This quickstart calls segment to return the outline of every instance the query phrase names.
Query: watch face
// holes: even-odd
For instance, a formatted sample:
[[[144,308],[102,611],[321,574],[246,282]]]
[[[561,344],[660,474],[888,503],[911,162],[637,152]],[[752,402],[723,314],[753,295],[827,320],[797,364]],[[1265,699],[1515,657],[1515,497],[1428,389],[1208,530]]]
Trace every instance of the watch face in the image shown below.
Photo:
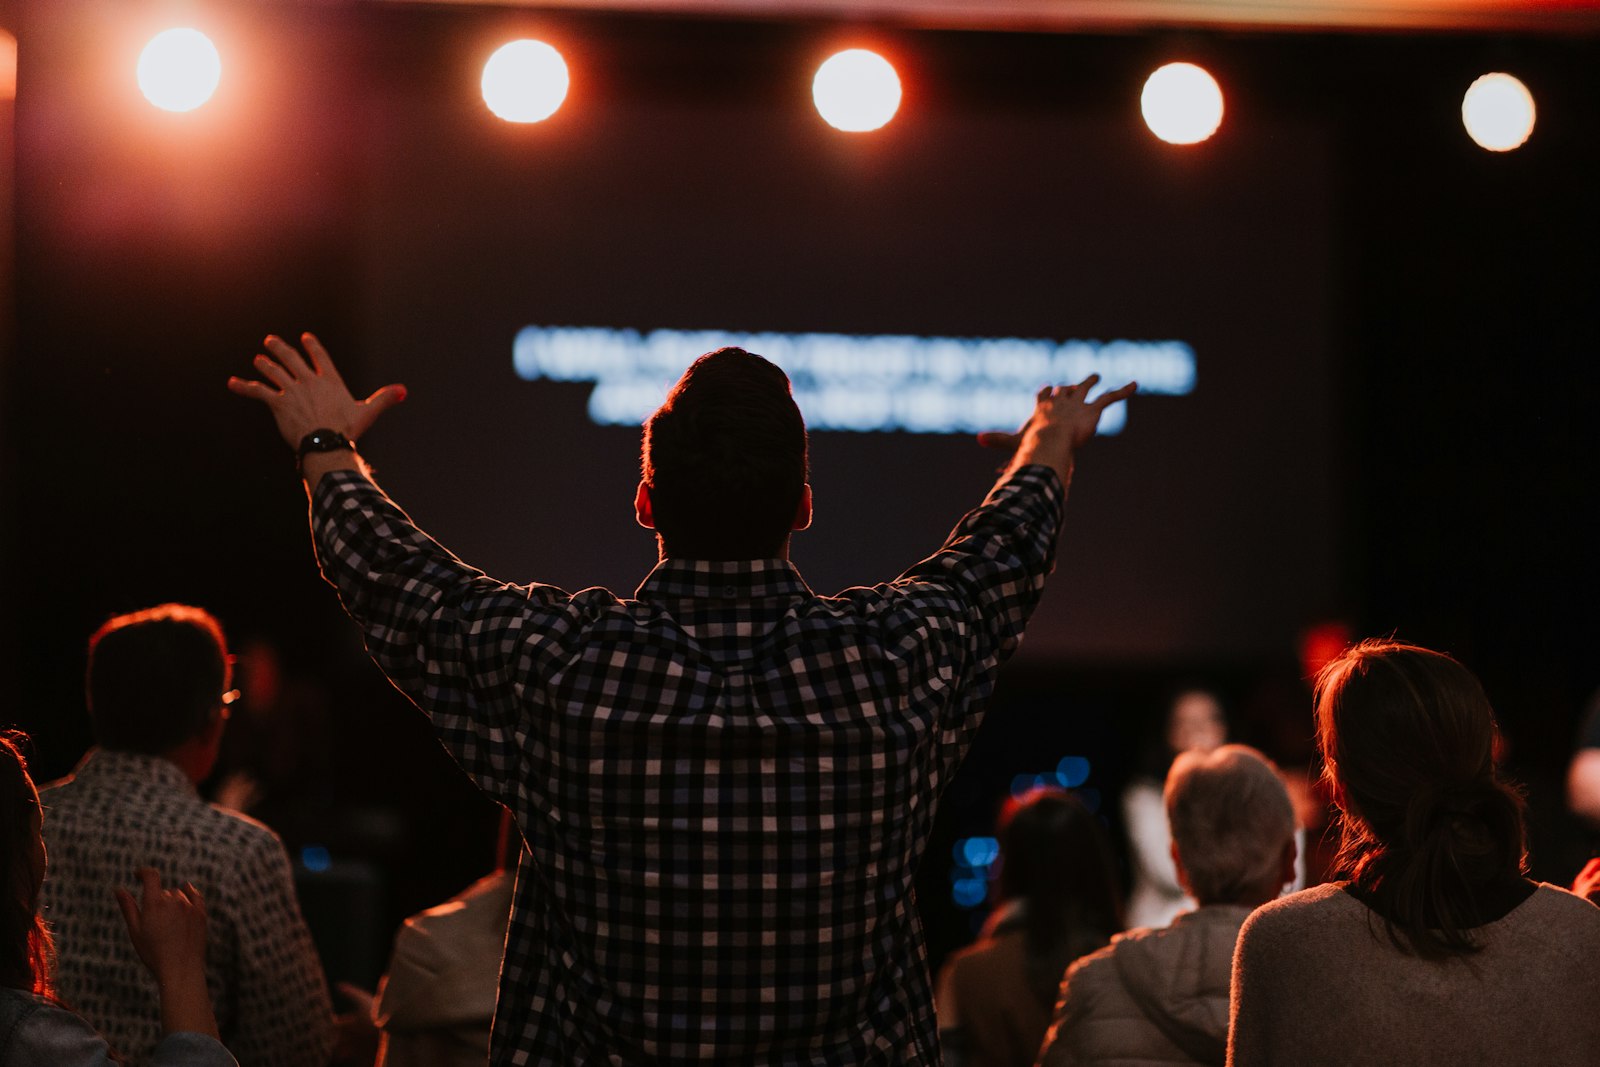
[[[317,430],[307,435],[302,444],[302,449],[309,451],[330,451],[338,448],[351,446],[351,442],[340,432],[329,430]]]
[[[319,429],[307,434],[301,441],[297,451],[297,462],[302,461],[306,455],[313,453],[322,453],[345,449],[354,450],[354,443],[337,430]]]

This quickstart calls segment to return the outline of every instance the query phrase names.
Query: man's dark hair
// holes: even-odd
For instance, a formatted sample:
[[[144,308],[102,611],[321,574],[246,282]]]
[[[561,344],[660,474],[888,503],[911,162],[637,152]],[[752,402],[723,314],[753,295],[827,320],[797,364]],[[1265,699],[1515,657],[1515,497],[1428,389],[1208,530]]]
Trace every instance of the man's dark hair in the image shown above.
[[[229,677],[227,646],[220,623],[204,609],[180,604],[167,604],[109,619],[90,639],[86,687],[88,704],[97,742],[110,749],[160,755],[201,734],[218,712]]]
[[[703,355],[686,370],[663,404],[645,424],[642,465],[655,525],[669,557],[726,561],[767,558],[778,555],[793,526],[807,478],[807,444],[804,423],[783,371],[769,361],[739,348],[727,347]]]

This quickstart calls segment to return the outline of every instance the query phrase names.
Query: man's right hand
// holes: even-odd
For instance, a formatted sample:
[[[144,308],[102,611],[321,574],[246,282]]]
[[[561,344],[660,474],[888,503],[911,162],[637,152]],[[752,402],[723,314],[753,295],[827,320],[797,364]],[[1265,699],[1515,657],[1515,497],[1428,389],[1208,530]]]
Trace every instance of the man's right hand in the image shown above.
[[[1137,391],[1137,383],[1131,382],[1118,389],[1107,391],[1089,402],[1086,397],[1100,379],[1095,373],[1076,385],[1045,387],[1037,394],[1035,412],[1016,433],[981,433],[977,438],[982,446],[1015,452],[1006,474],[1028,464],[1045,464],[1055,469],[1065,484],[1070,478],[1075,452],[1094,436],[1101,415],[1108,406],[1132,396]]]
[[[296,449],[305,435],[319,429],[337,430],[353,442],[363,435],[383,412],[404,400],[406,391],[403,385],[385,385],[364,400],[355,400],[325,349],[313,334],[302,334],[303,353],[279,337],[269,336],[263,344],[270,354],[257,354],[254,366],[265,381],[235,377],[228,379],[228,388],[235,394],[260,400],[269,408],[286,443]]]

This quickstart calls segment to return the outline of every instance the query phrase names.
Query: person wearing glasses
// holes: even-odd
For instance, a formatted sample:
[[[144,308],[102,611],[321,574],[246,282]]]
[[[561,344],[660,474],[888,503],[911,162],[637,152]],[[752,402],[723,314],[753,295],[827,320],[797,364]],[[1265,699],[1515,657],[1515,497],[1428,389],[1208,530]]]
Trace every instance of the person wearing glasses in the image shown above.
[[[147,1064],[163,1034],[158,987],[127,936],[121,909],[109,886],[134,884],[141,869],[154,869],[165,884],[196,886],[208,904],[206,978],[220,1037],[241,1063],[253,1067],[323,1067],[334,1041],[334,1021],[326,981],[295,895],[290,861],[277,834],[253,820],[205,802],[195,790],[215,765],[233,693],[226,641],[218,620],[199,607],[168,604],[110,619],[90,638],[86,689],[95,745],[69,777],[42,790],[44,838],[51,859],[42,897],[44,918],[53,926],[57,956],[56,992],[135,1067]]]

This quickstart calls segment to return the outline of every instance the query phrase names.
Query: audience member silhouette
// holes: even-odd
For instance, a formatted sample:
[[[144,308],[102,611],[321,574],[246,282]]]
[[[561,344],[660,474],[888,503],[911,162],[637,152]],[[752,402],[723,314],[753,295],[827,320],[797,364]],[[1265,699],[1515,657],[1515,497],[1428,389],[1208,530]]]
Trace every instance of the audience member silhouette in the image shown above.
[[[1495,765],[1496,726],[1489,700],[1477,679],[1458,662],[1440,653],[1387,640],[1368,640],[1329,664],[1317,679],[1316,714],[1319,745],[1341,818],[1343,883],[1318,886],[1263,906],[1243,926],[1235,962],[1229,1063],[1241,1067],[1292,1063],[1313,1067],[1361,1063],[1402,1063],[1416,1067],[1533,1064],[1549,1067],[1592,1066],[1600,1057],[1600,909],[1564,890],[1526,880],[1522,800]]]
[[[1102,946],[1122,928],[1121,908],[1108,841],[1099,819],[1074,795],[1058,788],[1039,788],[1007,803],[997,833],[1000,848],[999,905],[986,924],[977,944],[956,954],[941,972],[938,994],[940,1028],[948,1067],[1027,1067],[1032,1064],[1047,1027],[1062,973],[1071,961]]]
[[[1105,406],[1132,394],[1132,386],[1087,399],[1095,380],[1040,392],[1034,414],[1019,432],[986,437],[1015,455],[993,490],[935,554],[894,582],[818,598],[788,561],[789,534],[811,522],[805,426],[781,369],[732,347],[698,358],[646,425],[634,514],[658,535],[660,562],[634,596],[497,583],[441,549],[374,485],[352,442],[404,394],[394,386],[356,402],[320,344],[308,333],[303,352],[274,336],[255,364],[264,381],[231,380],[230,389],[265,402],[303,466],[319,560],[387,676],[428,714],[444,743],[479,785],[511,810],[528,845],[518,874],[490,1053],[494,1065],[688,1061],[781,1064],[937,1063],[939,1054],[932,993],[911,882],[943,787],[969,747],[1001,661],[1014,649],[1051,568],[1068,479]],[[542,501],[570,513],[576,537],[592,518],[589,500]]]
[[[1163,802],[1171,830],[1171,855],[1180,882],[1200,906],[1175,918],[1168,927],[1135,929],[1068,968],[1039,1061],[1045,1067],[1101,1063],[1223,1065],[1226,1056],[1231,967],[1238,930],[1253,909],[1276,896],[1294,878],[1296,821],[1293,804],[1278,770],[1258,751],[1242,745],[1225,745],[1208,751],[1196,749],[1178,755],[1167,777]]]
[[[0,734],[0,1063],[8,1067],[111,1067],[119,1061],[104,1038],[81,1017],[64,1007],[54,996],[51,971],[52,949],[50,934],[37,909],[48,862],[41,834],[42,809],[20,748],[22,736]],[[165,890],[156,871],[147,867],[137,872],[143,888],[139,900],[120,886],[115,892],[131,946],[156,981],[162,1035],[147,1060],[154,1067],[239,1067],[220,1041],[205,976],[206,917],[203,896],[192,886]]]
[[[333,1041],[333,1017],[323,972],[298,906],[290,862],[276,834],[249,818],[205,803],[195,790],[215,764],[231,698],[227,648],[219,622],[198,607],[170,604],[110,619],[90,639],[86,694],[97,746],[86,755],[71,777],[44,789],[45,838],[54,859],[43,897],[45,918],[53,925],[59,957],[56,980],[62,995],[126,1056],[130,1067],[146,1064],[162,1033],[154,985],[122,931],[120,917],[106,886],[130,883],[139,867],[154,867],[168,883],[199,886],[210,906],[207,977],[223,1040],[247,1067],[324,1067]]]

